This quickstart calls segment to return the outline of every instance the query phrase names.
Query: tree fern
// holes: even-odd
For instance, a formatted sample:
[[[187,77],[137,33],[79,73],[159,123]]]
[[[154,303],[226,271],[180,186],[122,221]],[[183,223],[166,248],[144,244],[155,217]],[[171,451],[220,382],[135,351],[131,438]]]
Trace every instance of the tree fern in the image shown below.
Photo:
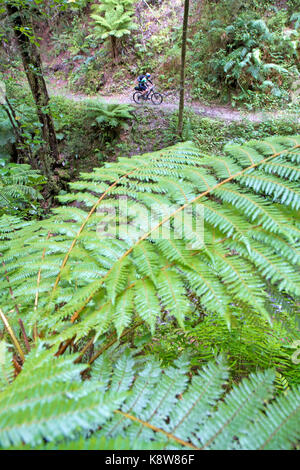
[[[95,24],[95,29],[94,36],[98,39],[106,39],[110,37],[111,41],[113,57],[116,58],[117,54],[116,39],[130,34],[132,30],[137,28],[136,24],[132,22],[133,8],[133,1],[127,0],[116,1],[112,0],[106,0],[99,5],[93,5],[94,12],[91,16]]]

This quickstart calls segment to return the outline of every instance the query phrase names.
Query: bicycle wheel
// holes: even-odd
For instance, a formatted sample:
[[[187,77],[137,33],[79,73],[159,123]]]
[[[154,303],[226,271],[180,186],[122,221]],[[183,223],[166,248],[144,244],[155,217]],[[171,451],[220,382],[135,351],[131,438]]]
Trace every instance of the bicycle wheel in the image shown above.
[[[143,97],[141,93],[141,92],[138,91],[133,94],[133,98],[134,102],[138,104],[142,104],[144,101]]]
[[[161,104],[163,100],[163,96],[159,93],[158,92],[154,92],[151,97],[151,100],[153,104],[157,105]]]

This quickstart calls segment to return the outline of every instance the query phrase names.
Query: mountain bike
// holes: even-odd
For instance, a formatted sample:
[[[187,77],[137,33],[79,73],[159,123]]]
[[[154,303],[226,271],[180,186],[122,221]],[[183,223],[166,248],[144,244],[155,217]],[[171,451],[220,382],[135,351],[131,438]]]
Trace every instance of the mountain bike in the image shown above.
[[[142,104],[146,101],[152,101],[153,105],[158,105],[162,103],[163,99],[163,97],[159,92],[155,92],[153,87],[144,95],[143,96],[141,91],[137,91],[133,94],[133,98],[134,102],[138,104]]]

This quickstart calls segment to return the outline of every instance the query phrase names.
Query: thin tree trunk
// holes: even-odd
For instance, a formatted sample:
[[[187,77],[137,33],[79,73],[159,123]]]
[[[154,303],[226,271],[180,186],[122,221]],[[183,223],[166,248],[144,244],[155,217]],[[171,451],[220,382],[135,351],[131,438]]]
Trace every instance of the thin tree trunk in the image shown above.
[[[186,50],[187,34],[188,26],[189,4],[189,0],[185,0],[184,9],[183,27],[182,34],[181,62],[180,90],[179,114],[178,119],[178,134],[182,139],[183,123],[184,99],[185,77]]]
[[[112,50],[113,60],[115,64],[117,60],[117,40],[115,36],[111,36],[111,42]]]
[[[40,157],[43,173],[47,176],[52,190],[55,189],[56,185],[53,175],[53,170],[58,161],[58,148],[53,120],[49,110],[49,97],[45,82],[43,75],[41,60],[37,47],[22,30],[31,26],[29,19],[24,16],[30,13],[27,11],[23,12],[16,6],[12,3],[7,3],[6,6],[8,15],[13,28],[22,59],[23,65],[31,90],[36,105],[38,118],[42,126],[41,130],[44,143],[43,147],[39,155]]]
[[[14,133],[16,142],[13,147],[13,157],[16,163],[23,162],[21,163],[28,162],[36,169],[36,166],[33,165],[33,158],[31,150],[26,144],[23,138],[22,134],[22,130],[16,118],[15,112],[10,102],[7,97],[4,97],[5,103],[1,103],[1,107],[3,108],[6,113],[8,117]]]

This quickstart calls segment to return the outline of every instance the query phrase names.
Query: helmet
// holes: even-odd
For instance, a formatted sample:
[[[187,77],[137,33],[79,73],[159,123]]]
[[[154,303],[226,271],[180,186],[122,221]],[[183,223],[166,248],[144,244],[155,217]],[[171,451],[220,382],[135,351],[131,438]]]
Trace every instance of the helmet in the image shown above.
[[[150,79],[151,75],[150,73],[146,73],[145,75],[148,79],[149,77]]]

